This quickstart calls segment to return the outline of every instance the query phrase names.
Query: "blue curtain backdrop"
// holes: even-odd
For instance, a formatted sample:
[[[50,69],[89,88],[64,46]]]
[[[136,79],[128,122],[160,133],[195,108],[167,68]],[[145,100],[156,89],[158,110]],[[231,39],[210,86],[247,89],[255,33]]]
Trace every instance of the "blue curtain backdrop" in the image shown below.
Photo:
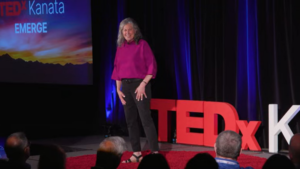
[[[105,105],[106,121],[113,124],[118,124],[125,132],[126,124],[121,104],[116,93],[115,82],[110,79],[112,71],[116,48],[116,40],[120,21],[127,17],[132,17],[137,21],[143,34],[153,51],[158,64],[158,71],[157,78],[152,81],[153,86],[152,90],[153,98],[199,100],[227,102],[235,106],[241,120],[261,120],[262,124],[256,135],[261,147],[267,147],[268,129],[268,104],[274,103],[279,104],[280,118],[294,104],[300,103],[300,92],[297,88],[300,84],[296,74],[299,70],[299,40],[300,36],[298,4],[291,0],[280,1],[266,0],[261,1],[255,0],[188,0],[143,1],[139,0],[112,0],[101,3],[102,17],[100,22],[104,23],[100,30],[101,34],[101,53],[103,69],[105,76],[103,80],[105,84]],[[299,132],[299,115],[289,124],[294,132]],[[282,148],[288,147],[282,137],[281,144]]]

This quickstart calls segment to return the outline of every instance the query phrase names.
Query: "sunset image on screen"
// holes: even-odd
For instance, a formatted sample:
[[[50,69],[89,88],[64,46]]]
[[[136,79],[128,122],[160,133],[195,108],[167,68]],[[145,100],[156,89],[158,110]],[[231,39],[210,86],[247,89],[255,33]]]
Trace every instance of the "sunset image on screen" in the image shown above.
[[[76,65],[77,64],[92,63],[91,23],[89,7],[85,8],[82,7],[80,1],[64,1],[60,4],[55,1],[51,4],[57,3],[53,14],[49,14],[49,8],[52,6],[47,3],[43,6],[43,3],[38,3],[43,1],[27,1],[28,7],[25,6],[28,11],[22,11],[19,16],[5,16],[0,19],[1,26],[0,33],[0,56],[4,54],[9,54],[14,59],[22,59],[25,61],[38,61],[42,63],[48,63],[64,65],[68,63]],[[34,32],[31,23],[46,23],[46,29],[47,33],[40,33]],[[39,9],[32,7],[40,5],[41,4],[41,13],[33,12]],[[21,25],[26,30],[22,33],[20,30]],[[59,8],[61,9],[59,14]],[[29,28],[25,27],[29,25]]]
[[[91,19],[90,0],[0,0],[0,67],[0,81],[10,81],[17,82],[20,77],[29,76],[25,81],[32,82],[36,82],[72,84],[83,84],[91,82],[91,73],[93,61],[92,44]],[[13,72],[8,76],[6,72]],[[59,73],[54,76],[54,72]],[[50,65],[56,65],[55,67]]]

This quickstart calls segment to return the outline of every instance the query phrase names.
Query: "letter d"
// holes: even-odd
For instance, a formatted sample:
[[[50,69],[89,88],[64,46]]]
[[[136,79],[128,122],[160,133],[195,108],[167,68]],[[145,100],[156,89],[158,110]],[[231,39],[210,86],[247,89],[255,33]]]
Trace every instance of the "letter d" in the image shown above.
[[[218,135],[217,131],[218,127],[218,116],[216,115],[220,115],[223,117],[225,124],[225,130],[231,130],[236,132],[239,133],[239,129],[236,123],[237,120],[239,120],[238,114],[237,114],[236,110],[231,104],[223,102],[211,102],[205,101],[204,104],[204,145],[206,146],[213,147],[215,142]]]

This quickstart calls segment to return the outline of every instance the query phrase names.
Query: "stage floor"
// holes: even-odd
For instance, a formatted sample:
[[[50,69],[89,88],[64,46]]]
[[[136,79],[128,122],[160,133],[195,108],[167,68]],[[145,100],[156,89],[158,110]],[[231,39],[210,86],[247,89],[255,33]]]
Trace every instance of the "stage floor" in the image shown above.
[[[32,145],[45,144],[51,143],[52,144],[56,144],[60,146],[66,151],[67,157],[71,157],[85,155],[96,154],[96,152],[100,142],[104,139],[104,136],[98,135],[94,136],[74,137],[63,138],[60,138],[40,140],[33,140],[31,141]],[[209,147],[200,146],[196,146],[180,144],[164,143],[159,143],[160,149],[162,151],[199,151],[197,152],[204,151],[213,151],[213,148]],[[245,154],[259,157],[266,158],[270,157],[272,154],[265,151],[264,150],[260,152],[254,151],[247,151],[245,150],[241,153]],[[28,159],[28,163],[32,165],[32,169],[37,169],[38,159],[39,161],[39,155],[33,155]],[[148,147],[149,148],[147,143],[146,138],[141,138],[141,145],[143,150],[148,150]],[[131,148],[128,137],[123,137],[126,141],[128,149],[128,151],[131,151]]]

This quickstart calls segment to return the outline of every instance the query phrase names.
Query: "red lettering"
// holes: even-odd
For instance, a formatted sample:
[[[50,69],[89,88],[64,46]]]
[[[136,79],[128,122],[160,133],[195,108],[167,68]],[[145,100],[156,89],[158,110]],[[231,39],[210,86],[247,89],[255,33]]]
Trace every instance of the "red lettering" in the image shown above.
[[[27,9],[26,6],[26,1],[24,0],[21,1],[22,5],[22,9],[20,10],[26,10]]]
[[[14,16],[13,13],[14,15],[13,9],[14,11],[13,6],[13,2],[6,2],[6,16]]]
[[[13,2],[14,7],[14,11],[13,15],[16,16],[20,15],[21,11],[21,6],[20,2],[16,1]]]
[[[151,109],[156,110],[158,110],[158,141],[163,141],[167,142],[168,140],[168,136],[170,133],[170,124],[168,118],[168,111],[176,111],[176,100],[160,99],[151,99]]]
[[[23,7],[21,9],[21,3],[18,1],[9,1],[7,2],[0,2],[0,11],[1,11],[0,15],[3,16],[17,16],[21,14],[22,9],[26,9],[26,5],[25,7],[26,1],[22,1],[22,3]],[[4,12],[5,9],[5,14]]]
[[[242,148],[244,149],[248,149],[248,146],[250,150],[262,151],[261,150],[261,148],[258,143],[255,137],[255,134],[261,123],[261,121],[251,121],[250,120],[249,125],[247,121],[241,120],[236,121],[236,122],[243,136],[242,137]]]
[[[177,103],[177,131],[177,143],[190,144],[199,145],[203,145],[203,134],[199,133],[194,133],[190,132],[190,128],[203,128],[204,124],[203,123],[203,118],[195,117],[190,117],[190,112],[203,112],[203,101],[198,101],[182,100],[178,100]]]
[[[250,148],[248,149],[253,150],[260,151],[261,149],[255,138],[255,134],[258,128],[261,123],[260,121],[250,121],[249,124],[245,121],[239,120],[239,118],[235,108],[231,104],[223,102],[194,101],[188,100],[179,100],[155,99],[151,99],[151,109],[155,109],[158,110],[159,117],[158,122],[158,136],[159,141],[168,141],[168,137],[170,133],[170,124],[168,118],[168,111],[176,111],[176,120],[177,124],[176,128],[177,132],[177,143],[200,145],[204,145],[206,146],[213,147],[218,134],[218,115],[222,116],[224,120],[225,124],[225,130],[231,130],[239,133],[239,128],[243,136],[242,139],[242,148],[245,149]],[[203,129],[203,133],[193,133],[189,130],[192,128],[198,128]],[[203,117],[191,117],[189,112],[198,113],[203,113]]]
[[[5,15],[4,14],[4,8],[5,2],[0,2],[0,3],[1,16]]]
[[[221,115],[223,117],[225,124],[225,130],[230,130],[234,131],[238,133],[239,132],[238,127],[236,124],[236,120],[239,120],[238,114],[237,114],[236,110],[231,104],[223,102],[205,102],[204,105],[204,116],[205,120],[204,131],[204,145],[207,146],[213,147],[215,142],[218,135],[217,130],[218,127],[217,114]]]

